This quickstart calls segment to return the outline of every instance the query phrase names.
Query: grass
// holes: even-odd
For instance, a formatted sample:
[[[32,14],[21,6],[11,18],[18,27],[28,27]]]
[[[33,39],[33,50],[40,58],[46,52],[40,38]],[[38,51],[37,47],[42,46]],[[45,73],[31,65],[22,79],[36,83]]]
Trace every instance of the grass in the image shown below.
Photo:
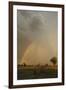
[[[53,68],[43,67],[39,66],[41,67],[34,67],[22,66],[20,69],[18,65],[17,74],[17,78],[18,80],[31,79],[35,79],[48,78],[56,78],[57,76],[57,68]]]

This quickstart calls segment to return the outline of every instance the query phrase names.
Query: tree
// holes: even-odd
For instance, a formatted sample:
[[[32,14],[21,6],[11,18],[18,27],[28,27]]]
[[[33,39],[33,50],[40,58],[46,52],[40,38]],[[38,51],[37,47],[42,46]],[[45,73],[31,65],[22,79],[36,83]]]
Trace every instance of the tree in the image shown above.
[[[53,59],[52,57],[50,61],[54,64],[52,65],[55,65],[57,64],[57,58],[56,57],[53,57]]]
[[[26,66],[26,63],[24,61],[23,66]]]
[[[48,67],[48,64],[43,65],[46,67]]]

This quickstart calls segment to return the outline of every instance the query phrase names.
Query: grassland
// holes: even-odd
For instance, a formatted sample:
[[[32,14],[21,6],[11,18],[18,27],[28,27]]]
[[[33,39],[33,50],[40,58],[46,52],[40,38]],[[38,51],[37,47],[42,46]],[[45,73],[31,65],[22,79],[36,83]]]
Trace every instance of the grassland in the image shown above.
[[[45,66],[18,66],[17,73],[17,78],[18,80],[31,79],[35,79],[48,78],[56,78],[57,76],[57,67]]]

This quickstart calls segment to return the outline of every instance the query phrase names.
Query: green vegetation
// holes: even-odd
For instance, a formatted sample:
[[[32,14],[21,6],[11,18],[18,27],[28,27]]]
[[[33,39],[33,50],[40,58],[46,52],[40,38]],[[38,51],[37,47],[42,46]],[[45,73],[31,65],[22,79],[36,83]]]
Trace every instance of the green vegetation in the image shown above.
[[[53,57],[53,59],[52,57],[50,61],[54,64],[52,65],[55,65],[57,64],[57,58],[56,57]]]
[[[17,78],[18,80],[25,79],[35,79],[48,78],[56,78],[58,74],[57,71],[58,73],[57,68],[57,59],[58,58],[54,57],[50,59],[50,62],[54,65],[47,65],[49,64],[41,65],[40,64],[34,65],[28,65],[25,63],[21,64],[23,65],[18,65],[17,72]]]
[[[38,79],[45,78],[56,78],[57,76],[57,69],[55,69],[43,68],[39,67],[41,68],[31,68],[27,67],[27,68],[18,69],[18,74],[17,78],[18,80],[23,79],[37,79],[40,78]]]

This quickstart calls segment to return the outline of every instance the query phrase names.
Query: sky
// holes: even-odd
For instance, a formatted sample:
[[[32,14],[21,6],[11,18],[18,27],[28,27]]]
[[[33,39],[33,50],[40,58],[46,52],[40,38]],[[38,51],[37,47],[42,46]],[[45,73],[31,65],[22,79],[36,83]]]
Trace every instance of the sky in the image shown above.
[[[20,64],[26,63],[28,65],[35,65],[39,64],[43,65],[48,63],[48,64],[50,63],[50,59],[53,57],[57,57],[57,47],[58,41],[57,43],[58,37],[58,32],[57,34],[58,28],[58,20],[57,22],[58,18],[58,14],[57,12],[49,11],[38,11],[32,10],[34,11],[30,10],[17,10],[17,63]]]

